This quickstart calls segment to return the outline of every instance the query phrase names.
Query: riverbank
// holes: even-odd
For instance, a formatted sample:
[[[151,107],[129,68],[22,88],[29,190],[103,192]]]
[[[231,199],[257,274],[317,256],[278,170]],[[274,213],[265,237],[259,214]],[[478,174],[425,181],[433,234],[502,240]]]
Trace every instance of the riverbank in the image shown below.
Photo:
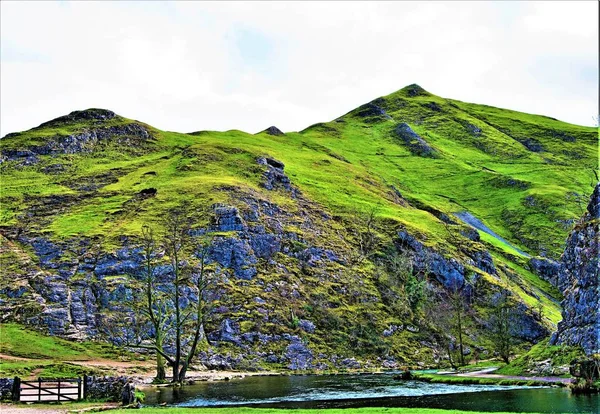
[[[474,385],[472,384],[485,385],[528,386],[546,386],[550,385],[564,387],[568,386],[572,382],[572,378],[554,377],[539,377],[511,376],[498,374],[494,374],[489,370],[484,370],[466,373],[439,373],[435,374],[429,373],[414,373],[413,378],[421,381],[435,383]]]
[[[381,413],[390,414],[462,414],[466,412],[462,410],[450,410],[419,408],[380,408],[376,407],[328,409],[276,409],[254,408],[244,408],[237,407],[233,408],[196,408],[192,409],[180,408],[144,408],[135,412],[142,414],[177,414],[194,412],[198,414],[377,414]],[[110,412],[116,414],[131,414],[131,412],[126,410],[117,410]],[[477,411],[469,411],[468,414],[490,414]],[[500,412],[494,414],[513,414],[515,413]]]
[[[334,409],[282,409],[237,407],[227,408],[200,408],[147,407],[134,410],[136,414],[189,414],[193,413],[200,414],[376,414],[380,413],[391,414],[459,414],[466,412],[463,410],[450,410],[419,408],[381,408],[375,407]],[[61,414],[74,413],[95,412],[94,408],[108,410],[112,414],[131,414],[133,410],[116,408],[116,406],[87,403],[66,406],[45,404],[37,405],[20,405],[0,404],[0,413],[5,414]],[[479,411],[468,411],[468,414],[485,414]],[[516,414],[513,412],[498,412],[497,414]]]

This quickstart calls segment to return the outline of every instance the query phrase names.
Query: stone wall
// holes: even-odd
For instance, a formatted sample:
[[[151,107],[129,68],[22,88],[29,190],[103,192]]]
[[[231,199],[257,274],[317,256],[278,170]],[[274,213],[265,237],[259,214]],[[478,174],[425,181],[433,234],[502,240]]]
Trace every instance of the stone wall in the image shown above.
[[[116,377],[102,376],[91,376],[85,377],[86,385],[86,399],[107,399],[111,401],[121,401],[121,394],[124,386],[130,379],[129,377],[121,376]]]
[[[3,400],[12,400],[14,379],[12,378],[0,378],[0,399]]]

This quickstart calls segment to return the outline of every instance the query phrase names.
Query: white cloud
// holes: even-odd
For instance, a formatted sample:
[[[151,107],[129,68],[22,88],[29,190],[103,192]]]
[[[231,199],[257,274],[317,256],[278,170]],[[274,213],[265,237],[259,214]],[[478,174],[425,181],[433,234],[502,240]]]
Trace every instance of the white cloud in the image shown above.
[[[598,2],[328,2],[221,2],[169,2],[1,2],[1,24],[0,135],[29,128],[76,109],[104,107],[163,129],[182,131],[239,129],[254,132],[273,124],[284,130],[299,130],[317,122],[330,120],[368,101],[415,82],[437,95],[552,116],[570,122],[590,125],[598,110]]]

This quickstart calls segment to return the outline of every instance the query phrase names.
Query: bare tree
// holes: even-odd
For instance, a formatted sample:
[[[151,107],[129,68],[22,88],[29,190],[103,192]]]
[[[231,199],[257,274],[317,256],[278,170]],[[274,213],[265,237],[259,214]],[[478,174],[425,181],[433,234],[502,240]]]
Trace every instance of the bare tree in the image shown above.
[[[157,369],[156,380],[162,383],[166,378],[164,352],[163,346],[166,335],[166,322],[168,313],[164,301],[159,289],[156,271],[159,252],[153,230],[147,225],[142,226],[142,253],[144,260],[144,299],[142,308],[142,312],[148,319],[153,327],[154,335],[154,345],[157,351],[156,361],[157,363]]]
[[[164,221],[165,230],[164,241],[164,247],[170,261],[172,275],[173,291],[174,322],[175,342],[175,356],[167,358],[173,369],[172,378],[172,382],[181,382],[180,373],[182,358],[182,331],[185,320],[183,316],[181,296],[183,287],[188,283],[188,268],[181,262],[185,253],[185,249],[189,248],[190,238],[190,229],[191,225],[188,217],[182,210],[174,210],[169,213]]]
[[[465,365],[463,336],[465,327],[466,317],[466,306],[465,287],[467,286],[466,282],[462,284],[454,283],[450,288],[448,293],[448,297],[451,313],[450,328],[458,340],[459,354],[459,361],[461,366]]]
[[[352,223],[359,249],[359,254],[356,261],[358,263],[370,258],[375,253],[379,240],[375,227],[377,216],[380,210],[380,205],[376,205],[363,209],[354,209],[352,216],[353,221]]]
[[[210,244],[210,239],[206,239],[196,244],[195,250],[195,254],[199,262],[197,267],[197,271],[192,274],[192,284],[195,289],[196,299],[193,309],[186,315],[185,319],[187,319],[194,313],[192,332],[193,336],[191,344],[186,356],[183,361],[179,375],[179,382],[182,382],[201,342],[206,342],[206,336],[204,328],[206,317],[210,311],[213,303],[209,289],[214,282],[214,276],[207,262]]]
[[[495,350],[504,362],[508,364],[511,356],[514,338],[511,333],[510,327],[513,320],[513,309],[505,293],[503,293],[493,306],[492,310],[492,314],[490,319],[491,333],[490,337]]]
[[[431,335],[444,351],[445,350],[451,367],[455,369],[458,367],[457,358],[455,358],[455,353],[453,334],[455,332],[453,320],[453,310],[449,301],[442,297],[430,297],[431,303],[426,307],[427,319],[434,322],[435,327],[432,327]]]

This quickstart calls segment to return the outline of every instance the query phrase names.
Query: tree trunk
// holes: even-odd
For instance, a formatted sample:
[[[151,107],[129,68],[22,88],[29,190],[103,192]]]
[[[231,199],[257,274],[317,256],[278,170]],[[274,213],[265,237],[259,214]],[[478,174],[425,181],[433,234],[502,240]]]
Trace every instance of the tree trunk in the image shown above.
[[[182,365],[181,369],[179,373],[179,382],[184,382],[187,371],[196,353],[198,343],[202,342],[206,338],[204,328],[204,323],[200,322],[196,330],[195,337],[187,357]]]
[[[462,334],[462,316],[461,311],[459,311],[457,317],[458,315],[458,328],[459,342],[460,362],[461,366],[465,365],[464,360],[464,354]]]
[[[156,363],[157,361],[157,366],[156,370],[157,372],[156,376],[156,380],[160,382],[164,382],[166,378],[166,374],[164,358],[159,354],[157,354]]]

